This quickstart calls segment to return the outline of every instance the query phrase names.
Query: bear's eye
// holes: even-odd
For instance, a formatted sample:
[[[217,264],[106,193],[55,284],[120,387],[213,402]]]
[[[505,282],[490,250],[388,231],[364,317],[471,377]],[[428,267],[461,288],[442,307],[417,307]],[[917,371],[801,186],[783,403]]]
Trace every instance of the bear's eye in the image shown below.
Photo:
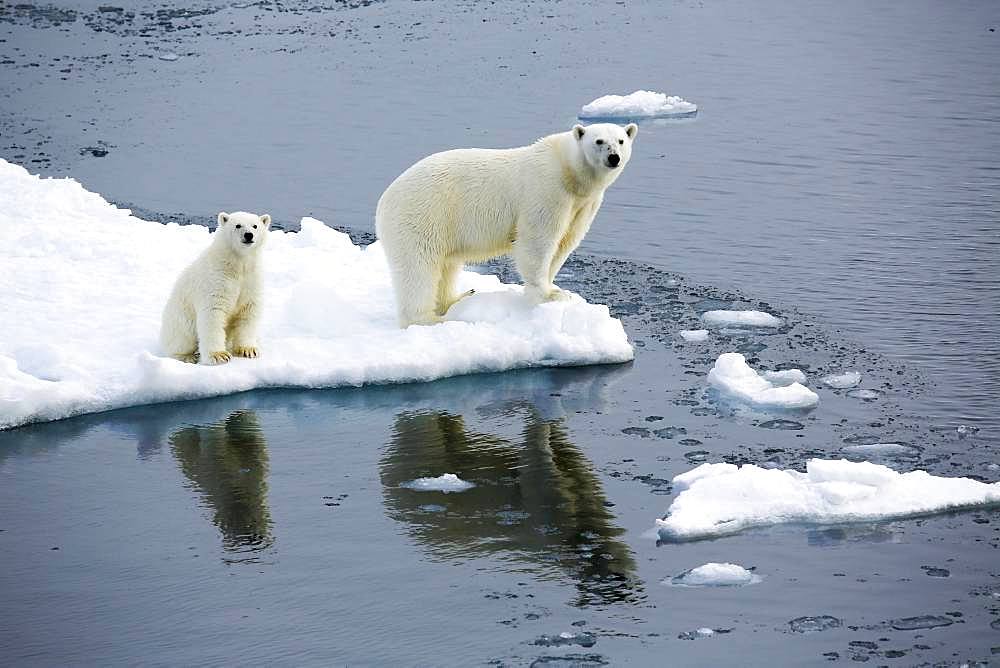
[[[257,229],[258,227],[255,223],[253,226],[254,229]]]
[[[241,229],[241,224],[237,224],[235,228],[237,229]]]
[[[624,141],[623,139],[619,139],[618,142],[621,145],[623,145]]]
[[[602,145],[604,144],[604,140],[602,139],[597,139],[595,143],[598,145]]]

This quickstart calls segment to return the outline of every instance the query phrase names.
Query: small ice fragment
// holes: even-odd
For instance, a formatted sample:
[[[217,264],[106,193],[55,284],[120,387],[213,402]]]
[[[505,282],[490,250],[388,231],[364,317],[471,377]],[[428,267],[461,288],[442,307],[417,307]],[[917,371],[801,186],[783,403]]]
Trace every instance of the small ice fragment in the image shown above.
[[[789,621],[789,625],[792,631],[798,633],[811,633],[824,631],[842,626],[842,620],[829,615],[822,615],[818,616],[812,616],[800,617]]]
[[[708,330],[704,329],[699,329],[697,330],[682,330],[678,333],[685,341],[692,342],[702,342],[708,339]]]
[[[980,428],[973,426],[959,425],[956,430],[959,438],[963,439],[978,432]]]
[[[918,616],[896,619],[891,622],[892,629],[901,630],[907,631],[912,630],[922,630],[951,625],[953,621],[947,617],[936,615],[921,615]]]
[[[696,568],[685,571],[671,578],[667,583],[675,586],[698,587],[726,587],[743,586],[760,582],[761,577],[737,564],[727,563],[707,563]]]
[[[697,112],[698,106],[678,96],[672,96],[651,91],[640,90],[624,96],[616,95],[606,95],[596,99],[584,106],[579,113],[578,118],[587,120],[606,119],[630,119],[690,116]]]
[[[877,390],[867,389],[860,388],[862,389],[854,389],[847,392],[847,396],[860,399],[867,401],[877,400],[882,394]]]
[[[723,353],[717,360],[708,375],[708,383],[721,392],[738,400],[763,408],[798,409],[812,408],[819,403],[819,396],[798,382],[793,382],[789,385],[779,386],[758,374],[747,364],[744,355],[737,353]]]
[[[707,325],[717,327],[745,326],[753,327],[776,328],[781,326],[782,320],[769,313],[755,310],[712,310],[702,314],[702,320]]]
[[[822,382],[829,387],[836,389],[848,389],[857,386],[861,381],[861,374],[856,371],[848,371],[841,373],[828,375],[822,378]]]
[[[173,52],[165,52],[158,55],[160,60],[171,62],[179,60],[179,55]]]
[[[710,636],[715,634],[714,630],[710,628],[706,627],[702,627],[696,630],[699,635],[704,636]]]
[[[455,492],[461,492],[469,489],[475,487],[474,483],[468,482],[461,479],[455,474],[451,473],[447,473],[435,478],[428,477],[420,478],[402,484],[399,486],[417,491],[438,491],[446,493]]]

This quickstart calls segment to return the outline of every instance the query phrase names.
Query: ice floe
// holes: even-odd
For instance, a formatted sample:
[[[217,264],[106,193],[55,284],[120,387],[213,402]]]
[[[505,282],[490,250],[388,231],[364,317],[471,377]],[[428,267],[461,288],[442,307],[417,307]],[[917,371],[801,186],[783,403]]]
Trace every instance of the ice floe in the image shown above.
[[[462,301],[448,323],[398,330],[386,263],[379,244],[356,247],[347,236],[311,218],[303,218],[301,233],[272,232],[263,251],[265,287],[258,360],[238,359],[219,367],[192,365],[159,356],[157,340],[162,309],[176,276],[211,241],[208,228],[143,221],[112,205],[71,179],[42,179],[0,159],[0,372],[0,429],[126,406],[219,395],[262,387],[327,387],[431,380],[447,376],[528,367],[623,362],[634,356],[621,322],[610,316],[607,306],[589,304],[580,298],[536,306],[527,302],[520,287],[502,284],[496,277],[464,272],[459,279],[462,289],[476,288],[477,294]]]
[[[818,395],[797,381],[788,382],[793,376],[798,379],[800,370],[788,370],[779,374],[779,383],[759,374],[748,365],[743,355],[739,353],[723,353],[717,360],[708,375],[708,383],[724,395],[760,408],[793,409],[803,409],[815,407],[819,401]]]
[[[760,582],[762,578],[751,571],[739,565],[730,563],[716,563],[712,562],[686,571],[669,579],[669,584],[677,586],[696,587],[726,587],[743,586]]]
[[[781,326],[782,320],[772,314],[755,310],[711,310],[702,314],[702,319],[705,324],[711,327],[749,327],[776,328]]]
[[[698,111],[698,106],[678,96],[669,96],[663,93],[640,90],[627,95],[606,95],[596,99],[581,108],[578,117],[582,120],[596,120],[600,119],[619,120],[679,117],[694,115]]]
[[[829,387],[836,389],[848,389],[857,386],[861,381],[861,374],[856,371],[848,371],[841,373],[828,375],[822,378],[822,382]]]
[[[808,381],[805,373],[798,369],[786,369],[788,370],[770,371],[765,371],[760,375],[773,384],[777,386],[784,386],[796,383],[804,384]]]
[[[437,477],[424,477],[403,483],[399,486],[417,491],[437,491],[446,493],[457,492],[461,492],[475,487],[475,484],[461,479],[455,474],[451,473],[447,473]]]
[[[869,462],[811,459],[804,473],[793,470],[767,469],[753,465],[705,464],[674,478],[675,489],[680,491],[670,507],[666,518],[656,521],[661,540],[679,541],[709,538],[731,534],[750,528],[787,523],[826,524],[893,519],[959,509],[1000,504],[1000,483],[989,484],[970,479],[935,476],[920,470],[903,473]]]
[[[699,329],[697,330],[683,330],[679,331],[679,335],[687,342],[702,342],[708,339],[709,330],[703,329]]]

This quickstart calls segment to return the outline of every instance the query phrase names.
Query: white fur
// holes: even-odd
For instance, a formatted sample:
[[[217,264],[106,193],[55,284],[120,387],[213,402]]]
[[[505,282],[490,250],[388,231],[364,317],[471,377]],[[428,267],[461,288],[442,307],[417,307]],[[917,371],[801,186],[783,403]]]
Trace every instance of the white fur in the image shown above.
[[[565,299],[570,295],[552,283],[569,254],[580,244],[600,207],[606,188],[613,183],[629,160],[637,128],[634,123],[624,128],[613,124],[595,124],[548,136],[528,146],[510,149],[458,149],[432,155],[411,166],[388,187],[379,200],[376,215],[376,232],[383,244],[390,268],[401,326],[436,323],[464,295],[456,294],[455,281],[464,264],[511,253],[524,283],[527,296],[537,302]],[[612,154],[619,156],[619,164],[612,168],[607,161]]]
[[[160,342],[164,354],[189,362],[199,359],[202,364],[227,363],[232,355],[247,357],[257,357],[256,330],[260,306],[261,282],[259,253],[266,240],[271,220],[269,215],[258,216],[247,212],[223,213],[218,216],[218,227],[209,246],[179,277],[163,311]],[[245,243],[247,233],[252,235],[251,243]]]

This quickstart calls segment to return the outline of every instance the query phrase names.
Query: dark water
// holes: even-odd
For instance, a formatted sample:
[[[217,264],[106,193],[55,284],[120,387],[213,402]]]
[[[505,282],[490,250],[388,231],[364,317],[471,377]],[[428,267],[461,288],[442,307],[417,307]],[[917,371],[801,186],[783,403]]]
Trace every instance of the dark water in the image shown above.
[[[71,175],[113,200],[209,221],[219,209],[268,210],[286,222],[304,215],[370,231],[375,200],[393,176],[426,153],[454,146],[515,146],[572,125],[577,108],[600,94],[649,88],[682,95],[702,106],[693,121],[643,124],[629,169],[615,186],[563,285],[613,306],[638,346],[636,362],[620,367],[529,371],[394,388],[316,392],[258,392],[210,401],[133,409],[0,433],[0,658],[17,665],[242,663],[400,665],[803,664],[867,659],[881,665],[988,660],[1000,651],[1000,514],[992,510],[873,525],[773,528],[713,541],[658,547],[647,532],[673,499],[669,478],[704,460],[800,467],[811,456],[840,456],[845,445],[892,441],[908,445],[884,464],[998,480],[1000,173],[999,4],[833,3],[796,7],[726,3],[408,3],[316,5],[265,1],[224,5],[0,5],[0,156],[50,175]],[[798,365],[811,375],[855,367],[879,398],[868,401],[822,389],[820,409],[805,415],[767,415],[733,409],[705,392],[704,375],[719,353],[739,349],[762,368]],[[677,337],[709,303],[771,309],[790,323],[776,334],[746,333],[702,347],[679,344]],[[741,589],[679,589],[660,582],[708,560],[754,565],[763,582]],[[417,493],[399,483],[448,471],[478,484],[462,494]],[[720,633],[686,640],[702,626]]]

